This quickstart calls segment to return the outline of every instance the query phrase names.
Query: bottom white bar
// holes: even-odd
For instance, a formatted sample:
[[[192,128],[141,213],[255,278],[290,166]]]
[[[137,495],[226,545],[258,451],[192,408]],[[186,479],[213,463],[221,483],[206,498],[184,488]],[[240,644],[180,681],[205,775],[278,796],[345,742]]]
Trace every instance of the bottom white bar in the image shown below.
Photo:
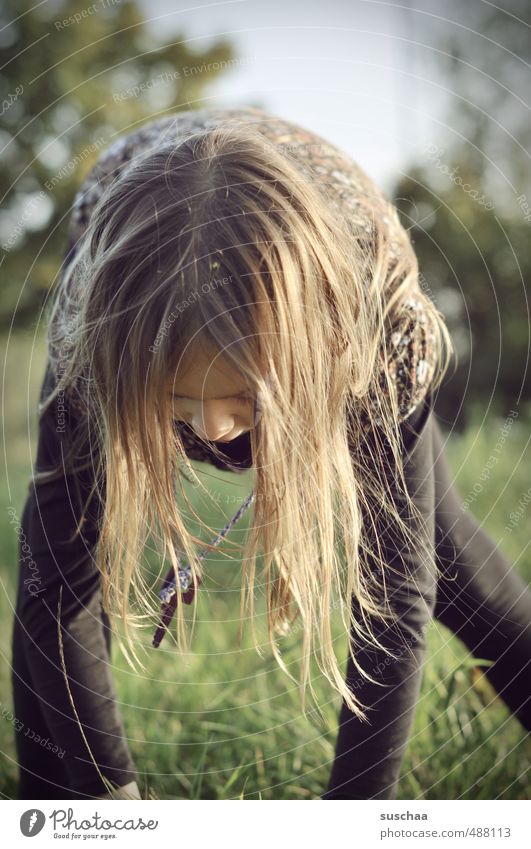
[[[256,849],[285,849],[292,846],[331,848],[333,844],[366,847],[404,846],[416,847],[499,846],[527,849],[531,846],[529,801],[376,801],[321,800],[303,801],[214,801],[208,800],[186,801],[33,801],[5,800],[3,804],[3,846],[27,845],[28,838],[35,836],[39,847],[66,843],[154,847],[196,846],[207,847],[219,844]]]

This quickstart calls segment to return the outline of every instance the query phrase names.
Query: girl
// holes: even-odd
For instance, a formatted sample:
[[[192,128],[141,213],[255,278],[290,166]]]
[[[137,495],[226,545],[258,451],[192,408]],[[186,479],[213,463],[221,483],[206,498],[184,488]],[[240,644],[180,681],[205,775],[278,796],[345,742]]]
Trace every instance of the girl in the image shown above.
[[[21,798],[139,797],[136,770],[126,743],[109,664],[111,616],[121,617],[125,649],[140,664],[130,627],[161,609],[153,647],[172,629],[179,649],[188,649],[184,603],[196,605],[202,575],[200,539],[187,531],[175,497],[192,471],[188,459],[204,460],[235,474],[252,468],[255,487],[232,521],[253,504],[253,521],[242,554],[241,625],[247,613],[252,624],[258,558],[266,597],[269,640],[278,664],[291,677],[274,641],[296,621],[301,645],[299,682],[303,711],[312,656],[342,701],[335,759],[322,799],[393,798],[419,692],[428,624],[433,615],[460,636],[471,651],[493,661],[486,675],[526,728],[531,726],[528,678],[530,593],[471,515],[462,511],[447,467],[432,400],[449,363],[452,347],[441,315],[419,286],[417,261],[395,209],[355,163],[320,137],[256,108],[191,111],[157,120],[119,139],[102,155],[78,193],[72,214],[65,267],[49,320],[49,359],[42,391],[37,459],[22,524],[40,576],[39,593],[26,591],[22,558],[13,641],[15,715],[66,752],[61,761],[17,736]],[[155,542],[170,574],[148,586],[138,566],[148,538]],[[333,650],[332,612],[338,611],[350,641],[345,676]],[[209,552],[220,540],[219,529],[209,528]]]

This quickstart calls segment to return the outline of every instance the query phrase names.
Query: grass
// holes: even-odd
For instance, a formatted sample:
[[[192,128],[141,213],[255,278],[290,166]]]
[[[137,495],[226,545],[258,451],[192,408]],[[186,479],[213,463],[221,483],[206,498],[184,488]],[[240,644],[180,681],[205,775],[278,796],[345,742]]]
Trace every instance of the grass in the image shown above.
[[[318,797],[326,786],[334,752],[339,703],[324,679],[316,674],[313,683],[322,710],[302,717],[296,686],[285,676],[266,647],[263,607],[259,605],[258,631],[264,642],[262,657],[255,651],[247,628],[240,648],[237,643],[240,568],[237,562],[224,559],[214,553],[207,560],[207,578],[200,594],[192,654],[180,656],[172,649],[172,638],[167,636],[158,651],[150,649],[151,629],[143,636],[148,674],[134,673],[114,644],[112,659],[114,674],[131,751],[139,770],[143,794],[162,799],[309,799]],[[460,641],[436,621],[429,630],[429,650],[414,725],[402,771],[398,799],[528,799],[530,787],[527,771],[531,749],[526,733],[485,680]],[[17,539],[6,513],[9,506],[22,511],[35,443],[35,401],[42,375],[44,349],[42,339],[38,338],[32,358],[33,338],[21,334],[12,339],[7,350],[4,433],[8,447],[2,492],[0,542],[1,562],[0,627],[2,707],[10,707],[10,641],[15,593]],[[511,531],[504,529],[528,486],[529,450],[527,443],[530,420],[522,415],[512,425],[500,451],[500,461],[491,471],[470,507],[526,580],[530,580],[529,517],[525,514]],[[450,436],[446,450],[463,499],[472,491],[499,439],[504,419],[491,416],[483,423],[477,415],[465,436]],[[0,723],[0,791],[5,798],[16,797],[16,762],[13,725],[4,718]],[[248,474],[238,480],[198,462],[194,467],[222,493],[218,503],[228,517],[235,508],[228,497],[245,495],[252,481]],[[282,657],[295,677],[298,669],[297,635],[281,640]],[[346,644],[336,625],[338,657],[345,656]],[[241,541],[249,513],[229,538]]]

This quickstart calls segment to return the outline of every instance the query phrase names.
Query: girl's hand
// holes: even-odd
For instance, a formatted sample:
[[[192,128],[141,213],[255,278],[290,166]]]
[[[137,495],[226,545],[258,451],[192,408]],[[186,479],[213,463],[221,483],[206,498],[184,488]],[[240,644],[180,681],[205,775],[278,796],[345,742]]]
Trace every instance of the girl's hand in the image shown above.
[[[140,792],[136,781],[132,781],[126,785],[104,795],[96,798],[100,799],[141,799]]]

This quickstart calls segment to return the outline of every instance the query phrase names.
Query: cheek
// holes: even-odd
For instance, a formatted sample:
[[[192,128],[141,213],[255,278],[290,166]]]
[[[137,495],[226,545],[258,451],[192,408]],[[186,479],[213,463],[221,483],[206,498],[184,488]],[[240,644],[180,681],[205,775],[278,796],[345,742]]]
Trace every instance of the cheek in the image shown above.
[[[253,411],[252,407],[247,407],[236,410],[232,414],[236,423],[245,427],[251,427],[253,420]]]
[[[246,403],[244,404],[239,404],[229,411],[229,415],[233,418],[235,428],[241,428],[248,430],[254,427],[254,408],[252,403]]]

